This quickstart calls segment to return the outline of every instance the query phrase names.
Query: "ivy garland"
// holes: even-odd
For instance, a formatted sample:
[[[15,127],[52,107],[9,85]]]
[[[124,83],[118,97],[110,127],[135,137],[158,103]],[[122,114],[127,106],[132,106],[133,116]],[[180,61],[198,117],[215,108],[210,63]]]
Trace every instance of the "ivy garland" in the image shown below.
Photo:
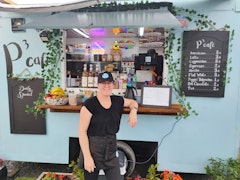
[[[179,112],[176,118],[178,120],[183,117],[185,119],[191,115],[198,115],[197,111],[193,110],[190,103],[186,100],[186,96],[184,94],[181,90],[182,83],[181,78],[181,59],[180,57],[176,59],[173,56],[173,51],[175,50],[180,53],[182,49],[182,39],[180,38],[177,39],[173,30],[169,30],[168,35],[165,39],[164,52],[165,58],[168,63],[168,82],[172,85],[173,89],[177,94],[176,98],[177,98],[178,103],[182,105],[182,112]],[[59,67],[59,62],[62,61],[61,54],[61,49],[62,43],[61,34],[60,30],[53,30],[49,32],[48,39],[47,47],[49,51],[47,55],[47,62],[45,62],[44,67],[42,71],[42,75],[44,79],[44,89],[42,94],[41,94],[36,102],[34,102],[35,106],[31,111],[37,114],[37,105],[45,103],[44,98],[45,92],[49,91],[53,86],[59,86],[60,82],[60,77],[61,71]],[[209,19],[206,15],[198,13],[194,10],[187,9],[174,7],[170,10],[176,15],[180,15],[187,18],[189,22],[194,22],[198,30],[202,30],[205,28],[212,28],[216,23]],[[131,4],[130,3],[122,5],[117,3],[107,4],[103,4],[95,6],[90,8],[96,8],[95,13],[97,10],[97,8],[109,7],[114,6],[116,9],[119,6],[130,6],[128,7],[143,5],[148,8],[151,9],[150,5],[153,5],[147,1],[145,3],[142,1],[136,4],[135,3]],[[232,63],[232,59],[230,57],[227,61],[227,71],[223,73],[225,74],[225,84],[230,82],[230,77],[227,76],[227,72],[231,72],[233,68],[229,65]],[[234,35],[234,30],[232,30],[230,36],[229,53],[233,52],[232,51],[232,43]],[[226,30],[230,28],[230,26],[226,25],[222,30]],[[124,8],[126,12],[129,9]],[[90,11],[88,7],[86,11]],[[79,10],[80,13],[83,10]],[[85,11],[86,9],[82,9]]]
[[[48,48],[47,59],[45,63],[44,64],[44,68],[42,71],[42,75],[45,81],[44,82],[44,87],[45,93],[51,90],[53,87],[60,86],[61,75],[61,71],[60,64],[63,59],[61,56],[62,52],[62,34],[60,30],[58,29],[54,29],[48,32],[48,40],[46,48],[47,47]]]
[[[41,114],[44,116],[46,115],[46,110],[39,111],[38,109],[38,105],[45,104],[44,95],[45,97],[46,92],[48,92],[54,87],[60,87],[61,71],[60,66],[60,62],[64,59],[61,57],[62,47],[62,34],[60,30],[58,29],[54,29],[49,31],[48,32],[48,40],[46,46],[48,50],[46,58],[46,60],[44,63],[44,67],[41,72],[41,77],[43,77],[44,81],[43,89],[42,93],[39,94],[38,98],[35,102],[34,100],[34,104],[32,107],[28,105],[26,107],[25,112],[30,113],[34,113],[35,118],[39,112]]]
[[[180,53],[182,49],[182,39],[180,38],[176,39],[175,33],[173,31],[169,31],[167,36],[165,40],[164,52],[165,58],[168,63],[168,72],[169,76],[168,82],[172,84],[173,89],[178,95],[176,96],[178,103],[182,105],[182,110],[186,109],[188,112],[179,113],[176,119],[180,119],[182,117],[185,119],[191,115],[189,114],[198,115],[197,111],[192,109],[190,102],[187,101],[183,91],[181,91],[182,84],[181,77],[181,59],[180,57],[175,60],[173,56],[173,51],[175,50]],[[175,15],[184,16],[190,21],[188,22],[194,22],[197,28],[197,30],[202,30],[205,28],[213,28],[211,27],[217,24],[211,20],[208,19],[208,16],[198,13],[194,10],[192,10],[181,8],[173,7],[174,11],[178,13]],[[230,56],[227,61],[227,69],[224,73],[225,79],[224,83],[230,83],[230,77],[227,76],[227,72],[231,72],[233,68],[229,65],[232,63],[232,59]],[[230,34],[230,37],[229,52],[232,52],[232,43],[234,36],[234,30],[232,30]],[[226,25],[225,26],[222,30],[226,30],[230,28],[230,26]]]

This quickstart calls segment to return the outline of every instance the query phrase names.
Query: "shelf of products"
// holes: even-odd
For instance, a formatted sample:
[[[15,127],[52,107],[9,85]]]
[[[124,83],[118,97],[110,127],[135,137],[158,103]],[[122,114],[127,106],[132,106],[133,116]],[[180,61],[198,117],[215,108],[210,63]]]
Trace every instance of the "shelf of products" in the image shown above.
[[[186,109],[182,110],[182,106],[179,104],[172,104],[170,108],[149,107],[147,107],[139,105],[138,112],[138,114],[144,114],[161,115],[176,115],[179,113],[183,113],[188,111]],[[76,106],[65,105],[61,106],[53,106],[45,104],[41,105],[38,106],[38,109],[41,110],[46,109],[50,109],[50,112],[70,112],[79,113],[82,106],[82,104],[80,103]],[[127,114],[129,113],[130,109],[128,108],[124,108],[124,113]]]
[[[96,67],[98,67],[98,72],[106,71],[113,72],[117,71],[121,71],[121,62],[113,61],[81,61],[75,60],[77,61],[71,60],[67,60],[66,66],[66,70],[67,74],[66,75],[67,81],[66,83],[67,87],[81,87],[80,84],[84,67],[84,64],[86,64],[86,68],[88,73],[90,69],[90,66],[92,66],[92,70],[95,74],[96,70]]]
[[[143,43],[140,43],[139,47],[149,48],[153,48],[162,47],[163,46],[163,42],[147,42]]]
[[[123,37],[127,38],[136,37],[137,35],[135,33],[131,32],[125,32],[127,33],[123,32],[121,32],[116,35],[119,37]]]
[[[155,31],[151,31],[153,32],[145,32],[143,36],[139,39],[139,47],[142,48],[155,48],[162,47],[164,43],[165,39],[165,37],[163,33]]]

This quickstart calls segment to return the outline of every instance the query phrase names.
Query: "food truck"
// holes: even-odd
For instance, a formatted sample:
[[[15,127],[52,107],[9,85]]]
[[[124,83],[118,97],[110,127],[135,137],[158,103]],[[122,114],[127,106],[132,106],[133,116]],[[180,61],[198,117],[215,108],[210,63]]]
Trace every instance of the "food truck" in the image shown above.
[[[238,158],[239,144],[238,140],[239,114],[240,110],[238,105],[239,89],[239,68],[233,68],[232,73],[228,71],[227,76],[231,78],[231,83],[221,86],[217,82],[224,80],[226,67],[220,60],[231,58],[233,67],[239,67],[236,50],[239,44],[235,39],[231,41],[233,47],[231,51],[227,51],[226,45],[229,45],[230,33],[232,29],[239,31],[238,24],[228,17],[239,18],[239,2],[234,0],[217,2],[218,1],[191,3],[187,2],[159,3],[164,7],[148,10],[135,10],[112,12],[74,12],[70,11],[54,12],[21,12],[0,12],[1,53],[1,58],[4,65],[0,67],[3,75],[0,81],[3,87],[0,96],[3,101],[3,116],[0,120],[0,157],[5,160],[67,164],[78,157],[79,149],[77,128],[79,121],[79,111],[84,100],[96,93],[95,74],[106,70],[112,72],[116,83],[113,93],[117,95],[132,97],[138,101],[140,106],[138,113],[138,125],[131,130],[127,121],[129,109],[125,108],[118,134],[119,150],[128,161],[124,167],[128,176],[134,173],[145,174],[149,165],[159,163],[158,170],[170,169],[176,172],[204,174],[208,159],[212,157],[220,157],[224,159],[231,157]],[[60,30],[61,35],[60,60],[56,69],[60,67],[59,85],[68,95],[73,94],[73,104],[68,100],[66,104],[52,105],[45,103],[38,105],[39,111],[46,111],[45,118],[36,119],[35,116],[25,113],[26,105],[32,103],[38,96],[34,93],[41,90],[44,85],[42,78],[35,78],[37,72],[41,72],[44,68],[42,62],[46,62],[49,51],[47,35],[54,29]],[[175,68],[181,70],[181,65],[184,60],[181,52],[192,53],[187,65],[188,69],[183,69],[174,80],[180,80],[182,75],[190,76],[183,83],[187,84],[185,91],[190,94],[185,97],[199,114],[191,115],[186,119],[181,118],[176,120],[183,111],[187,112],[178,101],[179,96],[175,91],[172,83],[171,74],[172,70],[166,55],[166,42],[172,32],[177,36],[174,42],[176,46],[179,37],[183,50],[172,49],[172,59],[176,60],[180,59],[180,65]],[[208,25],[208,28],[201,30],[201,23],[197,26],[183,17],[178,17],[170,11],[173,6],[195,9],[206,14],[217,23]],[[217,47],[221,47],[222,52],[214,51],[214,67],[207,67],[207,60],[197,59],[202,55],[209,55]],[[17,75],[31,77],[31,81],[19,81],[13,77]],[[199,51],[193,48],[194,42],[189,46],[184,46],[193,39],[199,43]],[[207,73],[197,71],[213,68],[215,79]],[[207,88],[214,87],[206,92],[199,88],[201,83],[206,84]],[[210,42],[206,42],[205,35],[203,31],[207,31],[211,35]],[[231,29],[218,32],[226,24],[230,24]],[[132,84],[131,88],[127,88],[128,84]],[[234,33],[237,38],[239,33]]]

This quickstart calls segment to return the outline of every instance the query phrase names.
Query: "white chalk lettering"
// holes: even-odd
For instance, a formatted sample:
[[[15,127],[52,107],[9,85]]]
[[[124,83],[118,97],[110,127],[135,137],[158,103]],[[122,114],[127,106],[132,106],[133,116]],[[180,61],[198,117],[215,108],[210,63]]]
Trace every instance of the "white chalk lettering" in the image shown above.
[[[29,87],[31,86],[24,87],[22,84],[19,88],[19,91],[17,95],[17,98],[22,99],[26,96],[32,96],[33,90],[33,89]]]

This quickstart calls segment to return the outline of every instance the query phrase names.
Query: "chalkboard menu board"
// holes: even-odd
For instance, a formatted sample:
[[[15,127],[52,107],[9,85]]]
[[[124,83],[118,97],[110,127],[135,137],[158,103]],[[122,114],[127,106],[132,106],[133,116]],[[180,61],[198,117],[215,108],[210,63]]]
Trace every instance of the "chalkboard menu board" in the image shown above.
[[[229,35],[229,31],[185,31],[183,35],[183,42],[182,65],[181,71],[182,75],[182,90],[186,96],[212,97],[224,97],[224,91],[225,87],[224,82],[225,80],[224,71],[226,71],[226,66],[228,51]]]
[[[45,117],[44,117],[40,114],[39,113],[36,117],[31,113],[25,113],[26,105],[29,105],[31,108],[34,104],[34,101],[38,99],[39,93],[41,93],[43,88],[43,79],[21,80],[8,78],[9,103],[10,115],[10,119],[11,133],[16,134],[46,134],[46,122]]]

